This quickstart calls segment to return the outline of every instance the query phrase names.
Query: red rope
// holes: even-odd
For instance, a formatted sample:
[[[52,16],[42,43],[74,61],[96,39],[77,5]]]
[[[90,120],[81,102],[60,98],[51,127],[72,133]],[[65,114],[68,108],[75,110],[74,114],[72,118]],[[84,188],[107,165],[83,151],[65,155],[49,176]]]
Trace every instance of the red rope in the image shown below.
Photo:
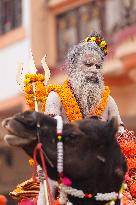
[[[35,148],[33,153],[33,157],[35,164],[34,162],[34,166],[33,179],[36,180],[36,175],[37,163],[38,165],[36,157],[37,153],[38,152],[39,152],[42,164],[43,170],[44,172],[47,185],[47,189],[49,197],[49,203],[52,204],[53,204],[53,200],[54,202],[53,198],[50,188],[49,182],[48,181],[48,177],[47,170],[44,157],[42,149],[42,144],[40,143],[38,143]]]

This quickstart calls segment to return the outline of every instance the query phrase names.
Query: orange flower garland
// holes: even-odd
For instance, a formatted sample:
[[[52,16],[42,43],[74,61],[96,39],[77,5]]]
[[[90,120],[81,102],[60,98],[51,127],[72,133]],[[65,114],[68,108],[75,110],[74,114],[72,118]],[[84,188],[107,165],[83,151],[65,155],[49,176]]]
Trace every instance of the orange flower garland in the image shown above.
[[[26,74],[24,82],[25,84],[25,90],[24,88],[25,94],[26,102],[29,106],[30,108],[30,110],[34,110],[34,94],[38,103],[39,101],[41,104],[41,108],[44,113],[45,109],[45,104],[48,96],[51,91],[57,92],[61,99],[61,101],[63,105],[66,112],[67,118],[68,116],[69,121],[72,121],[80,119],[83,117],[79,107],[78,103],[75,98],[69,85],[67,80],[65,81],[63,85],[47,85],[49,86],[45,87],[43,80],[44,82],[44,76],[41,74]],[[95,113],[90,113],[90,115],[95,115],[100,116],[103,111],[104,111],[110,91],[108,86],[106,86],[104,91],[102,95],[102,99],[100,105],[95,108],[97,109],[93,112]],[[34,93],[32,84],[35,83],[35,93]]]
[[[128,158],[127,156],[127,162],[129,170],[134,169],[136,169],[136,157],[134,158]]]
[[[68,116],[69,121],[72,121],[77,120],[82,118],[82,114],[80,110],[79,106],[68,84],[68,81],[66,81],[65,80],[64,85],[60,86],[62,85],[49,85],[47,89],[49,91],[47,92],[53,91],[57,92],[61,99],[61,101],[63,105],[66,112],[67,118]]]
[[[123,132],[123,136],[118,137],[118,141],[120,145],[121,149],[125,156],[127,161],[128,167],[128,174],[130,178],[130,181],[127,182],[128,186],[128,190],[132,196],[134,201],[136,201],[136,137],[135,137],[133,132],[126,130],[124,134]]]
[[[65,87],[64,93],[65,95],[65,91],[66,89],[67,93],[65,97],[66,98],[63,98],[62,102],[69,120],[72,121],[79,119],[82,119],[83,117],[78,104],[71,90],[71,89],[68,84],[68,81],[65,81],[64,84],[64,89]],[[96,107],[96,111],[95,109],[94,113],[90,113],[90,115],[93,115],[100,116],[104,110],[107,103],[107,100],[110,93],[110,90],[108,86],[106,86],[104,91],[102,95],[102,99],[100,105]],[[75,113],[72,112],[73,108],[75,112]]]
[[[126,146],[124,145],[124,141],[120,141],[120,145],[122,148],[122,150],[125,155],[129,157],[134,156],[136,156],[136,144],[133,143],[133,141],[130,141],[126,142]]]
[[[44,75],[40,74],[33,74],[27,73],[25,76],[24,83],[24,87],[26,102],[26,104],[28,104],[30,108],[30,110],[35,110],[35,105],[34,101],[36,96],[37,103],[38,101],[42,101],[41,97],[41,93],[44,94],[44,92],[41,92],[42,91],[44,91],[41,88],[43,88],[44,86],[44,82],[43,82],[45,79]],[[34,85],[36,90],[37,90],[34,94],[33,85],[33,83],[35,83]],[[38,88],[39,88],[38,86],[40,86],[40,87],[40,88],[39,90]],[[43,85],[41,87],[40,85]],[[40,90],[40,92],[38,91]],[[44,89],[45,91],[45,88]]]
[[[130,187],[130,191],[132,195],[132,196],[136,197],[136,181],[132,182],[132,183]],[[135,199],[135,201],[136,201],[136,200]]]

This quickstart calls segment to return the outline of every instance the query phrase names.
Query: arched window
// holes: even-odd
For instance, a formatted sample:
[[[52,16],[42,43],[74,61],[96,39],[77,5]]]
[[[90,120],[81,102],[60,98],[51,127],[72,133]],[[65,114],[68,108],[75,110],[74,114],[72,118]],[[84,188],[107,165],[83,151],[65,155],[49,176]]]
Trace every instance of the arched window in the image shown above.
[[[105,34],[108,35],[112,34],[117,31],[126,26],[129,26],[135,23],[136,23],[136,0],[105,0]]]
[[[22,0],[0,0],[0,35],[2,35],[20,26],[21,26],[22,22]]]
[[[58,60],[59,62],[64,60],[63,57],[70,47],[78,42],[83,39],[93,31],[103,32],[103,28],[102,7],[103,5],[98,3],[100,2],[92,0],[90,3],[82,5],[73,9],[60,14],[56,16],[57,24],[57,38],[58,56]]]
[[[105,16],[104,14],[105,18],[105,32],[107,35],[111,34],[115,31],[120,27],[123,20],[122,15],[122,2],[119,0],[106,0],[105,3]]]

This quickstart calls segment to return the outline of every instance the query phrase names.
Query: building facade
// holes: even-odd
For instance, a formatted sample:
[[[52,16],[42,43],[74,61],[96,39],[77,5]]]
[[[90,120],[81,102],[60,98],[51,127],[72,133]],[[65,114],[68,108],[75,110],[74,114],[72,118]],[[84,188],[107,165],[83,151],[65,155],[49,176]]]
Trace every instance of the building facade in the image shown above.
[[[127,127],[135,129],[133,121],[136,117],[136,107],[135,109],[136,97],[135,91],[136,85],[136,20],[136,0],[81,0],[56,0],[40,1],[32,0],[31,14],[32,24],[32,45],[37,67],[41,66],[40,61],[45,52],[47,55],[47,61],[52,69],[52,73],[51,82],[62,82],[66,76],[62,69],[64,66],[64,62],[65,56],[69,48],[82,40],[90,33],[94,30],[100,32],[105,38],[108,43],[108,55],[103,66],[104,70],[106,84],[110,85],[111,89],[111,93],[117,102],[122,117],[125,122]]]
[[[2,90],[2,92],[0,92],[0,100],[4,100],[11,97],[16,95],[18,92],[18,88],[16,82],[16,75],[19,62],[21,61],[27,62],[28,60],[28,55],[30,47],[30,1],[24,0],[16,0],[18,1],[12,0],[14,1],[8,0],[10,1],[1,0],[0,3],[0,57],[0,68],[1,66],[0,73],[0,87]]]
[[[0,91],[0,125],[3,118],[8,117],[14,114],[23,110],[24,102],[22,97],[19,93],[19,88],[16,81],[16,76],[19,62],[22,62],[28,63],[31,38],[30,21],[30,0],[1,0],[0,3]],[[0,168],[1,172],[0,179],[0,194],[5,194],[8,198],[8,204],[15,204],[9,196],[9,191],[13,190],[18,183],[23,180],[31,176],[31,171],[27,162],[27,156],[19,149],[14,149],[9,147],[1,140],[4,134],[5,134],[4,130],[0,126]]]
[[[27,71],[30,46],[32,49],[37,68],[42,71],[41,66],[41,58],[47,53],[47,62],[51,70],[51,83],[61,83],[66,77],[64,69],[65,65],[64,61],[66,53],[71,46],[81,41],[90,33],[94,30],[100,32],[104,36],[108,43],[108,47],[109,53],[103,66],[106,84],[111,87],[111,93],[118,105],[120,113],[127,128],[131,129],[136,131],[136,126],[134,122],[136,121],[136,63],[136,0],[37,0],[0,0],[0,47],[0,86],[1,90],[0,95],[0,116],[1,120],[5,117],[12,115],[25,109],[25,104],[24,97],[19,94],[19,88],[16,82],[16,74],[19,61],[25,62],[24,66]],[[7,148],[3,141],[0,146],[0,159],[1,163],[0,162],[1,174],[8,173],[8,177],[0,178],[0,193],[8,193],[20,181],[31,175],[31,170],[27,164],[27,157],[19,150]],[[7,157],[5,160],[5,156],[9,156],[12,163],[7,164]],[[3,136],[4,132],[1,127],[1,136]],[[16,175],[16,170],[18,170],[19,176]],[[11,174],[9,169],[14,171]]]

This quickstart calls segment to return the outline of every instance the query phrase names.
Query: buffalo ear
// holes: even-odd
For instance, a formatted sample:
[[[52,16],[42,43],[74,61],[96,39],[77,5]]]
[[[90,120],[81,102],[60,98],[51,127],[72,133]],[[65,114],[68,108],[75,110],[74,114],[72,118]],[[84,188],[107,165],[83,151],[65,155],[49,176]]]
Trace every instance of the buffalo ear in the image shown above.
[[[98,120],[99,118],[100,117],[94,115],[89,117],[90,119],[94,119]]]
[[[118,130],[118,121],[116,117],[113,117],[107,124],[106,126],[110,136],[111,136],[111,138],[115,137],[116,134]]]
[[[14,115],[16,116],[14,117],[22,123],[29,126],[35,126],[37,121],[37,113],[35,112],[29,111],[25,111],[25,112]]]

